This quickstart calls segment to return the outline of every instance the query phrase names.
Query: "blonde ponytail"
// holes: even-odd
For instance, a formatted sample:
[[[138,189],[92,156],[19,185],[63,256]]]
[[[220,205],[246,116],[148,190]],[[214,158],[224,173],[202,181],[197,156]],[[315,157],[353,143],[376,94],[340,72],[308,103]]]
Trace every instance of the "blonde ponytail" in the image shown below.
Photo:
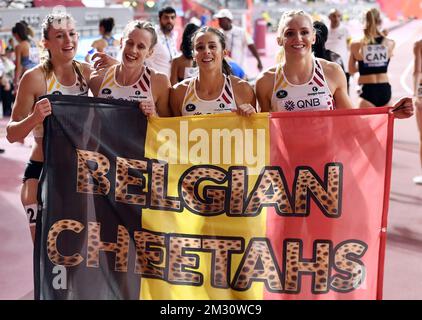
[[[375,8],[373,8],[365,12],[365,21],[364,34],[363,43],[366,44],[375,43],[375,38],[381,34],[378,29],[378,26],[381,22],[380,15],[379,11]]]

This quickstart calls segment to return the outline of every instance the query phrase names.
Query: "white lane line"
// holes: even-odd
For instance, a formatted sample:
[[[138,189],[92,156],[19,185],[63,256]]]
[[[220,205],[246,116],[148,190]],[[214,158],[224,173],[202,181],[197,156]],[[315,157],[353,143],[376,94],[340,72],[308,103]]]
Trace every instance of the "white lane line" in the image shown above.
[[[407,66],[400,78],[400,83],[403,89],[408,93],[412,95],[413,95],[413,89],[408,86],[406,81],[413,66],[414,61],[411,61]],[[412,80],[411,82],[413,82]]]

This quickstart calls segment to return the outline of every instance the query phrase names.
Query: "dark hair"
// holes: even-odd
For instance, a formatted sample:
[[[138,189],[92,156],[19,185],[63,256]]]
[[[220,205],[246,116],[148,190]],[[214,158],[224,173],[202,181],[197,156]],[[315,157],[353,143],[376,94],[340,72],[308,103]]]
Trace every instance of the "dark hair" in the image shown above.
[[[18,35],[19,37],[22,41],[29,41],[28,28],[26,24],[18,21],[12,29],[12,33]]]
[[[209,32],[215,34],[218,38],[223,50],[227,49],[226,48],[226,42],[224,34],[222,32],[215,28],[207,26],[204,26],[199,29],[193,34],[192,39],[192,46],[194,43],[195,39],[199,34],[203,33],[207,33]],[[222,63],[222,72],[226,75],[232,75],[232,70],[228,62],[223,58]]]
[[[324,23],[319,21],[314,21],[313,26],[316,32],[316,40],[314,44],[312,46],[312,52],[313,50],[315,56],[317,57],[326,59],[326,51],[325,44],[327,40],[328,36],[328,29]]]
[[[100,20],[99,25],[99,26],[104,28],[104,32],[107,33],[111,33],[115,25],[114,19],[111,17],[107,17],[109,18],[104,18]]]
[[[192,59],[193,54],[192,49],[192,36],[199,28],[198,26],[192,23],[188,23],[185,27],[183,34],[182,42],[180,46],[180,50],[182,51],[184,57],[188,59]]]
[[[326,49],[325,44],[328,38],[328,29],[326,25],[322,22],[317,21],[313,23],[316,34],[316,41],[312,46],[312,50],[315,56],[315,57],[324,59],[339,64],[344,72],[344,63],[340,55],[330,50]]]
[[[170,6],[169,6],[162,8],[159,12],[159,19],[161,19],[162,15],[165,14],[176,14],[176,12],[174,8]]]

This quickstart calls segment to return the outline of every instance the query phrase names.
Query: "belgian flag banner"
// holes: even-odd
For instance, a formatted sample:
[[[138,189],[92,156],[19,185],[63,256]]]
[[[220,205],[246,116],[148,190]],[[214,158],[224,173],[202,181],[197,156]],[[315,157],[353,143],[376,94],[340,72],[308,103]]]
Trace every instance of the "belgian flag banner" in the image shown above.
[[[36,299],[246,299],[250,300],[285,299],[381,299],[391,164],[393,119],[387,108],[339,111],[263,113],[246,118],[234,114],[145,119],[135,102],[68,96],[49,96],[54,113],[45,122],[44,150],[45,158],[39,193],[42,210],[38,216],[35,255],[35,271]]]

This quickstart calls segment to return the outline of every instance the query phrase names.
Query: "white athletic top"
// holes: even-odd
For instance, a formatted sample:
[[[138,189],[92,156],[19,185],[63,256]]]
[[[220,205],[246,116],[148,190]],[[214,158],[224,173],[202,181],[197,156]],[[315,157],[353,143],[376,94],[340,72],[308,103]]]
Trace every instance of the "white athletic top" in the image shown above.
[[[230,79],[231,78],[225,75],[225,80],[223,88],[221,93],[217,99],[209,100],[203,100],[199,98],[196,92],[195,84],[197,77],[192,78],[189,82],[188,88],[186,92],[182,106],[181,112],[183,116],[191,115],[212,114],[231,112],[233,110],[237,108],[233,91]]]
[[[334,103],[333,96],[325,79],[323,70],[318,59],[314,58],[313,69],[314,69],[312,77],[309,82],[299,85],[289,83],[283,71],[283,67],[279,64],[276,69],[274,85],[271,101],[271,112],[290,111],[311,111],[332,110],[335,108]]]
[[[144,70],[140,77],[134,84],[126,86],[119,85],[116,80],[116,72],[117,64],[108,69],[103,79],[99,92],[98,97],[112,99],[117,99],[135,101],[148,100],[153,101],[152,91],[151,86],[151,71],[148,67],[144,67]]]
[[[88,96],[88,86],[87,82],[84,78],[82,72],[78,67],[74,61],[73,65],[75,74],[75,82],[70,86],[66,86],[60,83],[53,72],[52,72],[50,76],[46,81],[46,86],[47,88],[46,95],[65,95]],[[37,138],[43,137],[43,124],[40,124],[33,129],[33,136]]]

